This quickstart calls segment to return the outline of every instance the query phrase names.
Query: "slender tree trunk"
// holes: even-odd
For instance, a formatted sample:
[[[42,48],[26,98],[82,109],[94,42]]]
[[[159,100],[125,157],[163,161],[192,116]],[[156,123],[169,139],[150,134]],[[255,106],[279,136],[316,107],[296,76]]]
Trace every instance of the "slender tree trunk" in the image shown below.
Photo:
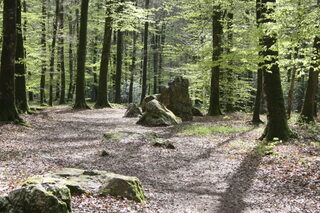
[[[54,75],[55,57],[56,40],[57,34],[58,20],[59,14],[59,10],[60,4],[59,0],[56,0],[56,8],[55,19],[53,25],[53,33],[51,49],[50,66],[50,74],[49,91],[49,106],[53,106],[53,83]]]
[[[69,23],[69,80],[68,97],[68,101],[72,101],[73,97],[73,89],[74,85],[73,81],[74,77],[74,62],[73,43],[74,36],[73,25],[71,21],[72,18],[70,16]]]
[[[88,10],[88,8],[89,0],[82,0],[81,3],[81,8],[80,29],[80,34],[78,50],[77,69],[76,93],[76,96],[74,108],[77,109],[89,109],[89,108],[86,103],[85,98],[85,64],[86,58],[87,32]]]
[[[290,81],[290,86],[288,94],[287,112],[287,116],[289,120],[290,119],[292,110],[293,102],[293,98],[295,86],[296,76],[297,68],[295,64],[294,64],[293,68],[291,72]],[[293,54],[293,58],[294,60],[297,59],[298,53],[298,48],[295,48],[295,53]]]
[[[123,55],[123,31],[122,33],[119,29],[117,32],[117,62],[116,69],[115,88],[115,103],[121,104],[121,85],[122,73]]]
[[[154,79],[154,85],[153,92],[154,94],[158,93],[158,78],[159,72],[158,74],[159,62],[159,45],[158,47],[159,41],[158,29],[157,27],[156,33],[157,34],[153,35],[153,61]]]
[[[43,105],[45,101],[45,92],[46,74],[47,69],[46,50],[46,27],[47,7],[47,0],[42,0],[42,18],[41,25],[42,29],[41,38],[42,56],[43,59],[41,61],[41,71],[40,90],[40,105]]]
[[[17,31],[16,26],[17,5],[17,1],[8,0],[4,0],[3,13],[3,34],[2,53],[1,58],[0,81],[0,121],[21,121],[18,114],[15,103],[15,94],[14,90],[15,86],[14,80],[15,68],[16,42]]]
[[[112,13],[110,8],[113,1],[109,0],[107,3],[106,17],[105,22],[104,36],[103,47],[101,58],[100,68],[99,81],[97,99],[95,106],[97,108],[111,107],[111,106],[108,101],[108,76],[109,66],[111,46],[112,32],[112,16],[111,18]]]
[[[278,64],[278,51],[273,49],[277,41],[276,35],[269,34],[271,35],[264,35],[260,40],[260,45],[264,47],[260,54],[260,55],[264,57],[263,67],[264,83],[264,88],[266,95],[268,113],[267,117],[268,121],[267,125],[261,139],[265,139],[269,141],[276,139],[283,140],[288,140],[290,136],[291,132],[288,126],[283,94],[281,83],[281,79],[280,72]],[[260,13],[261,20],[257,20],[261,23],[259,24],[265,24],[270,23],[275,21],[269,17],[273,11],[273,10],[267,7],[267,3],[276,3],[276,0],[258,0],[257,6],[258,14]]]
[[[64,46],[64,7],[63,2],[61,2],[60,9],[60,16],[59,14],[60,19],[59,32],[60,32],[59,43],[59,51],[60,61],[59,59],[60,72],[61,76],[60,77],[61,86],[60,93],[60,97],[59,104],[64,104],[66,103],[65,98],[66,83],[65,66]]]
[[[129,103],[132,103],[133,101],[133,89],[134,81],[134,77],[136,66],[136,53],[137,49],[136,45],[137,41],[137,33],[135,32],[133,32],[133,44],[132,59],[132,63],[130,67],[130,78],[129,95]]]
[[[212,17],[212,43],[213,47],[212,60],[215,63],[219,63],[220,57],[221,59],[222,49],[222,39],[223,29],[221,21],[222,12],[219,6],[214,8],[214,13]],[[222,115],[220,108],[220,90],[219,86],[220,66],[219,64],[212,66],[211,87],[210,104],[208,114],[210,116]]]
[[[21,11],[22,3],[21,5],[21,0],[17,0],[17,33],[16,54],[15,75],[15,92],[16,104],[17,110],[21,113],[25,113],[29,111],[28,100],[27,101],[26,81],[26,77],[25,54],[23,36],[22,32]]]
[[[163,50],[165,45],[166,39],[166,27],[164,23],[162,26],[161,33],[159,41],[159,67],[158,72],[159,70],[158,77],[158,91],[161,92],[161,88],[163,83],[162,82],[163,65]]]
[[[147,93],[147,77],[148,59],[148,42],[149,26],[149,22],[145,22],[144,31],[144,42],[143,59],[143,63],[142,80],[142,87],[141,100],[141,104]],[[145,9],[149,9],[150,2],[149,0],[145,0]]]
[[[316,112],[316,99],[318,88],[318,83],[319,71],[317,70],[319,66],[320,59],[319,55],[320,51],[320,37],[317,36],[314,40],[314,48],[315,50],[313,60],[311,67],[309,71],[309,76],[307,88],[305,95],[304,101],[300,117],[300,121],[308,123],[314,122],[316,120],[314,119]]]

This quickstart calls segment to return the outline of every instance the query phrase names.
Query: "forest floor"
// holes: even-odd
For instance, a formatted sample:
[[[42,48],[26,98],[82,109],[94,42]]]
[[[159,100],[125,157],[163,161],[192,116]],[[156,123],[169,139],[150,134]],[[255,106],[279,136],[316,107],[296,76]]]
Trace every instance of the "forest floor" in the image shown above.
[[[0,125],[0,194],[12,190],[28,177],[64,167],[105,170],[125,175],[136,176],[140,179],[149,200],[143,205],[119,198],[95,196],[79,196],[73,198],[73,209],[75,213],[102,212],[188,212],[192,213],[203,212],[233,212],[320,212],[320,137],[317,127],[305,130],[295,127],[300,135],[297,139],[284,143],[277,142],[265,144],[256,139],[262,134],[263,127],[253,127],[247,123],[251,116],[243,113],[237,113],[216,117],[198,117],[192,122],[188,122],[172,127],[150,128],[136,125],[137,118],[123,118],[125,109],[121,108],[79,111],[75,111],[66,105],[48,109],[23,117],[31,126]],[[137,133],[122,140],[106,142],[103,138],[104,133],[120,131]],[[162,138],[170,141],[177,149],[155,148],[152,144],[152,137]],[[111,155],[104,158],[99,154],[104,149]]]

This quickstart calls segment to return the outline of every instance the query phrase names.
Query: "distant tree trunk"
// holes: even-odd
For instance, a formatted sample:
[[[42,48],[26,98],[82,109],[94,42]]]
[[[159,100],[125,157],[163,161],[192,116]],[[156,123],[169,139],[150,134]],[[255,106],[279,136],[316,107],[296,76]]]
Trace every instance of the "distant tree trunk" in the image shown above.
[[[74,36],[73,25],[71,21],[72,18],[70,16],[69,23],[69,81],[68,96],[68,100],[71,101],[72,101],[73,97],[73,89],[74,85],[73,81],[74,77],[74,65],[73,58],[74,60],[73,47],[73,40]]]
[[[17,33],[16,54],[15,75],[15,92],[16,104],[17,110],[21,113],[25,113],[29,111],[28,100],[27,101],[26,81],[26,77],[25,54],[23,37],[22,32],[21,11],[21,0],[17,0]]]
[[[66,82],[65,67],[64,44],[64,9],[63,2],[61,2],[60,11],[60,31],[59,44],[59,48],[60,64],[59,62],[60,70],[60,74],[61,74],[60,78],[61,84],[60,97],[59,104],[64,104],[66,103],[65,98]]]
[[[288,94],[287,112],[287,116],[289,120],[290,119],[292,110],[293,102],[293,98],[295,85],[296,77],[297,68],[295,64],[294,63],[293,68],[291,71],[290,82],[290,86]],[[298,48],[295,48],[295,54],[294,52],[293,56],[294,61],[297,57],[298,55]]]
[[[158,77],[158,91],[161,92],[161,88],[163,83],[162,82],[163,65],[163,50],[165,45],[166,37],[166,26],[164,23],[162,26],[161,33],[159,41],[159,67],[158,72],[159,70]]]
[[[314,50],[315,48],[313,60],[311,67],[309,71],[309,76],[307,88],[303,105],[300,117],[300,121],[308,123],[314,122],[315,120],[314,118],[316,114],[316,99],[318,88],[318,83],[319,71],[317,70],[319,66],[320,59],[319,55],[320,51],[320,37],[316,36],[314,40]]]
[[[261,104],[263,93],[263,71],[262,66],[264,65],[263,63],[259,63],[258,65],[257,76],[257,88],[255,100],[254,105],[253,115],[252,122],[254,125],[258,125],[261,123],[263,123],[260,118]],[[258,0],[256,2],[256,12],[257,22],[257,26],[260,27],[261,18],[262,18],[260,10],[260,1]],[[260,44],[262,42],[260,38],[259,40]]]
[[[55,60],[55,51],[57,32],[58,23],[59,11],[60,4],[59,0],[56,0],[56,8],[55,19],[53,23],[53,32],[51,49],[50,66],[50,75],[49,92],[49,106],[53,106],[53,85]]]
[[[236,80],[237,82],[236,76],[233,69],[227,68],[226,71],[227,76],[226,77],[229,88],[227,94],[226,93],[227,99],[226,108],[226,112],[233,112],[235,111],[234,106],[234,95],[235,97],[234,91],[234,87],[233,85]],[[233,18],[234,20],[233,8],[229,10],[231,11],[227,11],[227,30],[228,28],[227,35],[227,45],[226,52],[229,54],[231,54],[231,49],[233,45],[233,30],[232,32],[233,26]],[[229,60],[229,65],[232,66],[233,62],[232,60]]]
[[[98,52],[97,49],[98,39],[99,39],[97,35],[96,35],[93,43],[93,47],[92,50],[93,50],[92,64],[94,64],[94,66],[92,68],[93,80],[91,100],[92,102],[96,102],[97,98],[98,88],[97,86],[98,84],[97,67],[95,66],[97,62],[97,56]]]
[[[119,29],[117,32],[117,62],[116,69],[115,88],[115,103],[121,104],[121,85],[122,73],[123,55],[123,31],[122,33]]]
[[[264,35],[260,40],[260,45],[264,47],[260,53],[264,58],[263,66],[264,82],[264,88],[266,95],[268,113],[267,117],[268,121],[267,125],[261,139],[265,139],[269,141],[273,140],[276,138],[280,140],[285,140],[289,139],[291,132],[288,126],[283,94],[281,83],[281,79],[280,74],[278,63],[278,51],[273,49],[277,41],[276,35]],[[274,11],[267,7],[267,3],[276,3],[276,0],[257,0],[257,9],[260,14],[261,19],[259,20],[261,24],[267,24],[265,23],[276,22],[268,16]]]
[[[87,33],[88,9],[89,0],[82,0],[81,3],[81,8],[80,29],[80,34],[78,50],[77,69],[76,93],[76,96],[74,108],[77,109],[89,109],[88,105],[86,104],[85,97],[85,67],[86,55]]]
[[[221,21],[222,12],[221,11],[220,6],[218,6],[214,8],[214,13],[212,17],[212,47],[213,45],[212,61],[215,63],[219,63],[220,57],[221,59],[222,49],[222,39],[223,29]],[[220,90],[219,86],[220,66],[219,64],[215,64],[212,68],[211,85],[210,106],[209,105],[208,115],[211,116],[221,115],[222,114],[220,108]]]
[[[15,86],[14,80],[15,68],[16,42],[17,31],[16,26],[17,5],[17,1],[8,0],[4,0],[3,11],[3,34],[2,53],[1,58],[0,81],[0,121],[21,121],[18,114],[15,103],[15,94],[14,90]]]
[[[108,100],[108,73],[109,69],[110,53],[111,49],[112,27],[112,12],[110,8],[112,1],[110,0],[107,3],[106,15],[105,24],[104,35],[103,48],[101,58],[100,68],[99,81],[97,99],[95,106],[97,108],[111,107]]]
[[[142,80],[142,87],[141,100],[141,104],[147,93],[147,77],[148,59],[148,42],[149,26],[149,22],[145,22],[144,31],[144,42],[143,59],[143,63]],[[150,2],[149,0],[145,0],[145,9],[149,9]]]
[[[40,105],[43,105],[45,101],[45,92],[46,74],[47,69],[46,50],[46,25],[47,7],[47,0],[42,0],[42,16],[41,25],[42,29],[41,36],[42,57],[43,57],[41,61],[41,71],[40,90]]]
[[[157,34],[153,35],[153,61],[154,79],[154,85],[153,92],[154,94],[158,93],[158,78],[159,72],[158,74],[159,62],[159,37],[158,33],[159,33],[158,27],[157,27],[156,33]]]
[[[132,59],[132,63],[130,67],[130,78],[129,95],[129,103],[132,103],[133,101],[133,91],[134,77],[136,66],[136,53],[137,49],[136,45],[137,39],[137,33],[135,32],[133,32],[133,42]]]

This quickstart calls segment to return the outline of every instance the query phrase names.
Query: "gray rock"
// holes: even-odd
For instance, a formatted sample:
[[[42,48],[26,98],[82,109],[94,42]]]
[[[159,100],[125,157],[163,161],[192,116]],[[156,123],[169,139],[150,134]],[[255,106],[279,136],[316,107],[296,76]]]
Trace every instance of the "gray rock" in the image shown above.
[[[192,108],[192,102],[190,98],[189,91],[189,80],[180,76],[181,77],[177,77],[171,82],[169,82],[168,87],[162,89],[160,96],[158,98],[159,101],[163,104],[177,116],[181,118],[183,122],[184,121],[190,121],[193,119]]]
[[[68,187],[72,195],[73,194],[81,194],[86,193],[101,194],[99,193],[109,194],[113,196],[121,196],[134,201],[141,202],[145,199],[144,195],[144,191],[138,178],[134,177],[120,175],[104,171],[97,170],[89,171],[79,169],[69,168],[65,168],[54,172],[43,175],[31,177],[24,182],[23,186],[43,184],[53,184],[62,185]],[[118,183],[114,183],[114,180],[118,180],[119,184]],[[118,184],[120,188],[115,188]]]
[[[0,212],[9,213],[68,213],[72,213],[71,206],[71,199],[70,190],[65,186],[53,184],[36,184],[38,185],[33,185],[22,187],[10,192],[6,199],[10,202],[10,207],[8,204],[4,211]]]
[[[146,111],[146,107],[147,103],[148,103],[153,100],[158,100],[159,94],[154,94],[156,95],[151,95],[144,98],[141,104],[142,112],[145,112]]]
[[[144,114],[142,116],[137,123],[137,124],[147,126],[153,126],[151,127],[160,126],[168,126],[177,124],[181,122],[179,117],[177,117],[169,110],[162,104],[158,101],[156,100],[152,100],[146,104],[146,110]]]
[[[138,116],[142,115],[142,113],[139,107],[135,104],[130,104],[128,107],[126,112],[125,113],[124,117],[140,117]]]
[[[194,107],[193,106],[192,111],[193,116],[199,116],[203,117],[204,115],[198,108]]]

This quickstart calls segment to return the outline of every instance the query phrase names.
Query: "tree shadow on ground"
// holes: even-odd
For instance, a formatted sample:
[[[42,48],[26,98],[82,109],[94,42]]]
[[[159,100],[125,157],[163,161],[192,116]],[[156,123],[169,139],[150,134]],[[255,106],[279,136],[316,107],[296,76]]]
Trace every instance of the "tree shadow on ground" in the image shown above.
[[[265,142],[260,144],[253,149],[243,160],[238,168],[228,180],[228,184],[229,186],[227,190],[222,194],[220,199],[220,203],[217,213],[233,213],[237,212],[238,213],[243,212],[248,205],[244,200],[247,193],[251,187],[264,155],[258,151],[262,148],[260,146],[263,144],[267,145],[269,143]]]

